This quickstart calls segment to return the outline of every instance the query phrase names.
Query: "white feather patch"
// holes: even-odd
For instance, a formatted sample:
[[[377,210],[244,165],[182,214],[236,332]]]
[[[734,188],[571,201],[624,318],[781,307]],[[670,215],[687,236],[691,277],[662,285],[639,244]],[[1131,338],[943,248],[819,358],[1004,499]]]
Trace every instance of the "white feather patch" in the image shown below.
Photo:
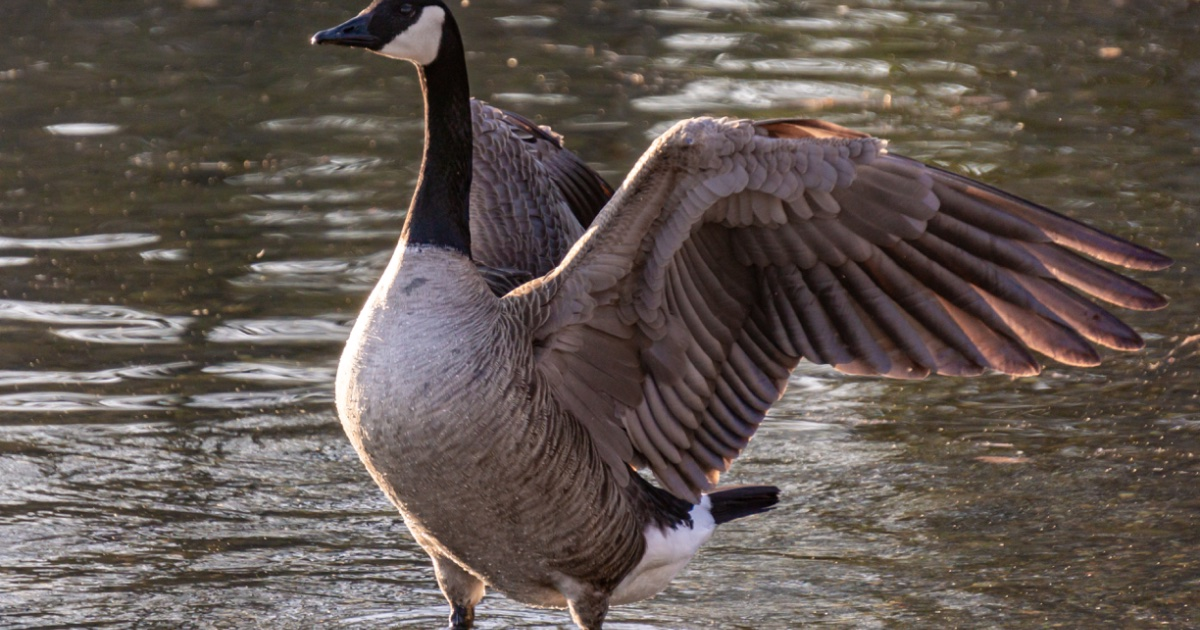
[[[395,37],[378,51],[379,54],[397,59],[408,60],[423,66],[431,64],[437,57],[440,46],[446,14],[442,7],[426,6],[417,21]]]
[[[611,604],[624,604],[652,597],[666,588],[670,582],[688,563],[703,543],[707,541],[717,526],[711,514],[711,499],[702,495],[700,504],[693,507],[689,514],[692,521],[692,528],[683,523],[673,529],[669,528],[663,529],[651,523],[645,530],[646,550],[642,560],[618,585],[610,599]]]

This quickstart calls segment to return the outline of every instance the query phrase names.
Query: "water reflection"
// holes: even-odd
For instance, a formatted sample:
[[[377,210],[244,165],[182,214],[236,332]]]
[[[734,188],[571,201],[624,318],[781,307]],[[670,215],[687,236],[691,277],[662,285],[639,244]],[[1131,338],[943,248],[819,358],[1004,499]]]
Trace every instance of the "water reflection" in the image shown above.
[[[257,344],[272,343],[317,343],[344,342],[350,331],[350,323],[339,318],[315,319],[273,319],[231,320],[209,331],[207,338],[212,343],[252,343]]]
[[[185,260],[188,256],[187,250],[183,249],[159,249],[155,250],[149,250],[141,252],[140,255],[145,261],[177,262]]]
[[[353,292],[360,293],[373,287],[389,257],[389,252],[380,252],[362,260],[354,261],[332,260],[281,261],[257,263],[250,266],[250,274],[229,281],[236,286],[247,287],[266,287]],[[362,233],[362,238],[375,239],[379,234],[375,232]]]
[[[107,250],[116,248],[135,247],[153,244],[159,241],[160,237],[155,234],[121,233],[95,234],[79,236],[54,238],[18,238],[0,237],[0,249],[56,250],[61,251],[84,251]]]
[[[157,411],[167,407],[176,406],[180,400],[178,396],[164,395],[125,396],[92,394],[69,392],[28,392],[28,393],[0,395],[0,411],[25,412],[50,412],[61,413],[105,410],[110,411]]]
[[[77,304],[52,304],[12,300],[0,300],[0,321],[7,320],[60,325],[89,326],[85,328],[50,328],[53,334],[79,341],[120,344],[179,343],[192,320],[188,317],[172,316],[163,316],[126,307],[103,305]]]
[[[286,365],[243,362],[233,362],[203,367],[203,373],[216,374],[228,379],[256,382],[282,383],[290,382],[330,384],[333,380],[336,371],[332,366]]]
[[[724,54],[714,60],[715,67],[723,71],[740,72],[751,70],[762,73],[813,76],[852,77],[858,76],[864,79],[880,79],[888,76],[891,71],[891,64],[884,61],[865,59],[833,59],[811,58],[763,59],[739,59]]]
[[[279,390],[248,392],[223,392],[194,395],[187,401],[186,406],[203,409],[242,410],[262,410],[288,407],[300,404],[313,405],[322,404],[331,405],[334,401],[332,388],[326,385],[321,387],[296,388]]]
[[[250,0],[195,11],[184,2],[0,3],[6,55],[0,63],[0,267],[0,565],[0,626],[245,626],[430,627],[444,623],[445,610],[423,557],[358,463],[330,411],[334,365],[354,315],[393,247],[417,173],[421,141],[420,89],[410,68],[362,55],[308,49],[307,36],[361,8],[357,0],[289,5]],[[568,144],[617,182],[653,136],[679,117],[705,113],[755,116],[816,115],[892,138],[891,149],[978,176],[1167,251],[1181,264],[1149,282],[1175,300],[1168,311],[1133,316],[1150,347],[1088,371],[1052,367],[1040,378],[890,383],[803,368],[728,481],[783,485],[786,503],[769,516],[729,525],[669,591],[652,602],[613,611],[613,628],[970,627],[1188,627],[1196,624],[1200,421],[1195,230],[1199,59],[1196,14],[1172,2],[1038,4],[969,2],[695,0],[591,4],[477,2],[455,10],[467,38],[475,93],[566,132]],[[490,596],[481,609],[481,627],[557,627],[566,618]]]
[[[686,116],[707,111],[727,109],[754,110],[787,108],[810,109],[839,106],[880,106],[888,97],[887,92],[847,83],[792,80],[788,81],[762,80],[744,81],[722,78],[701,79],[686,85],[681,92],[673,95],[651,96],[633,99],[630,104],[639,111]]]
[[[53,135],[64,136],[96,136],[114,134],[121,131],[122,127],[118,125],[101,123],[65,123],[61,124],[49,125],[45,127],[46,131]]]
[[[400,121],[390,118],[374,116],[323,115],[310,118],[291,118],[271,120],[259,123],[263,129],[276,132],[326,132],[331,131],[352,132],[368,135],[391,133],[420,129],[421,125],[419,121]]]
[[[55,384],[59,385],[114,384],[133,380],[174,378],[182,370],[196,365],[191,362],[177,362],[168,364],[148,365],[138,365],[86,372],[54,371],[46,370],[30,371],[8,370],[0,371],[0,387]]]
[[[692,51],[722,51],[735,47],[745,39],[745,34],[729,33],[681,33],[661,39],[661,44],[669,49]]]

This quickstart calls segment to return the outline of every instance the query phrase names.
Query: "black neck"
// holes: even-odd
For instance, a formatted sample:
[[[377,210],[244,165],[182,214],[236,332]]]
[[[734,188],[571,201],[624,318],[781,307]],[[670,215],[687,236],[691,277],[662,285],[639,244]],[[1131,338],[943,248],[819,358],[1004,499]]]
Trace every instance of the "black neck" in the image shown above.
[[[425,134],[424,155],[417,186],[401,237],[405,243],[433,245],[453,249],[470,257],[469,200],[472,172],[473,135],[469,99],[469,89],[464,52],[456,24],[447,11],[439,52],[435,60],[426,66],[417,66],[425,102]]]

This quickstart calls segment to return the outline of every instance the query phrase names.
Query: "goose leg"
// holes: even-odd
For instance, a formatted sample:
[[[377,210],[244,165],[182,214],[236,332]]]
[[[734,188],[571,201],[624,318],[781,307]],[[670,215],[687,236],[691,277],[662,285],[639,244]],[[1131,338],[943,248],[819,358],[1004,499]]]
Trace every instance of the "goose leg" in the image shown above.
[[[607,593],[593,591],[569,600],[568,605],[573,621],[583,630],[601,630],[603,622],[609,607],[609,597]]]
[[[449,630],[470,630],[473,625],[475,607],[483,597],[485,590],[483,582],[450,559],[438,556],[432,556],[438,584],[451,607],[449,622]]]
[[[451,613],[449,619],[449,630],[469,630],[473,627],[474,615],[474,608],[451,604]]]

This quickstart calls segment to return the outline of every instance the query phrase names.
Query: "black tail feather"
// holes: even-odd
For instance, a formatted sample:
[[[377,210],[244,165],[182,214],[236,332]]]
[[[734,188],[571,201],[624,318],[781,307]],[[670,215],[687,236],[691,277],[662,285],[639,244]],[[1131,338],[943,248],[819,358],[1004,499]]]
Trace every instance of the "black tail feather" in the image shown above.
[[[747,516],[763,513],[771,510],[778,502],[780,489],[773,486],[755,486],[748,485],[718,488],[707,495],[711,501],[711,513],[717,525]]]

